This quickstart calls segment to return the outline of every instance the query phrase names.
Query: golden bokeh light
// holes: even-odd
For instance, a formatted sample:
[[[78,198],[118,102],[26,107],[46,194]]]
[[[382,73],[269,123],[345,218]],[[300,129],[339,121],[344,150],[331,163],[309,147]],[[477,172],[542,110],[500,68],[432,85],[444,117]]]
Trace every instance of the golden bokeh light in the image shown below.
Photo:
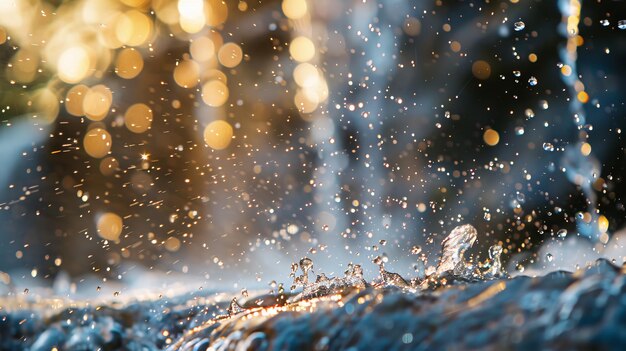
[[[226,75],[223,71],[222,71],[218,69],[209,69],[204,71],[203,71],[201,76],[201,80],[207,82],[205,81],[217,80],[227,85],[228,79]]]
[[[205,6],[204,8],[206,20],[207,25],[213,27],[217,27],[223,24],[227,21],[228,15],[228,8],[226,2],[222,0],[206,0]]]
[[[129,107],[126,112],[124,116],[125,125],[127,129],[134,133],[142,133],[149,129],[152,123],[153,119],[153,114],[151,109],[146,105],[141,103],[137,103]]]
[[[207,125],[204,131],[204,139],[207,145],[213,149],[217,150],[221,150],[227,148],[231,141],[233,134],[233,129],[229,123],[225,121],[221,120],[216,120]]]
[[[485,80],[489,78],[491,74],[491,68],[488,62],[481,60],[477,60],[479,61],[475,61],[472,65],[472,74],[477,78],[483,80]]]
[[[231,68],[235,67],[242,61],[243,55],[241,47],[234,43],[230,42],[225,44],[218,50],[218,57],[219,61],[224,67]]]
[[[137,10],[132,9],[122,14],[117,19],[115,25],[115,31],[117,39],[124,44],[131,46],[139,46],[145,43],[149,38],[152,32],[153,25],[151,19],[145,14]]]
[[[202,100],[209,106],[213,107],[217,107],[221,106],[227,102],[229,95],[229,91],[227,86],[222,82],[218,80],[211,80],[203,85],[202,90]]]
[[[118,215],[112,212],[108,212],[103,214],[98,218],[97,223],[97,232],[100,237],[104,239],[109,241],[118,242],[123,228],[123,222],[122,218]]]
[[[450,45],[452,51],[454,52],[458,52],[460,51],[462,46],[461,45],[458,41],[452,41]]]
[[[181,87],[186,88],[190,88],[195,87],[198,83],[200,70],[199,66],[195,61],[189,60],[184,60],[179,62],[175,69],[173,74],[175,82]]]
[[[300,36],[293,39],[289,47],[289,52],[293,59],[299,62],[305,62],[311,60],[315,55],[315,45],[308,37]]]
[[[86,49],[80,46],[73,46],[64,50],[59,57],[57,61],[57,70],[59,78],[63,81],[70,84],[79,82],[87,76],[91,63],[90,56]]]
[[[316,94],[311,94],[310,91],[308,92],[305,90],[299,90],[294,97],[294,103],[300,112],[306,114],[314,112],[317,108],[319,104],[319,99]]]
[[[168,0],[152,0],[151,4],[152,8],[155,12],[158,19],[162,22],[168,25],[172,25],[176,24],[179,20],[179,14],[176,1]]]
[[[136,49],[132,48],[126,48],[121,50],[117,56],[115,63],[115,73],[120,77],[126,79],[130,79],[134,78],[141,73],[144,66],[144,63],[142,55]]]
[[[498,132],[492,129],[488,129],[484,132],[483,137],[483,139],[486,144],[490,146],[494,146],[498,144],[500,140],[500,137]]]
[[[192,41],[190,45],[190,53],[192,57],[195,61],[201,62],[205,62],[211,60],[215,55],[215,45],[211,39],[207,37],[201,37]]]
[[[165,241],[164,246],[166,250],[171,252],[175,252],[179,250],[181,246],[181,243],[179,239],[175,237],[168,237]]]
[[[99,165],[99,169],[102,174],[106,176],[110,176],[114,174],[119,168],[119,162],[114,157],[108,156],[110,157],[106,157],[101,160]]]
[[[109,111],[109,109],[112,103],[112,94],[109,88],[103,85],[96,85],[87,91],[83,100],[83,110],[86,117],[94,121],[99,121],[105,118]]]
[[[6,30],[2,27],[0,25],[0,45],[4,44],[6,42],[8,37],[7,34]]]
[[[33,104],[35,115],[34,117],[42,123],[49,124],[55,121],[58,115],[60,109],[59,98],[50,88],[45,87],[37,90],[33,95]]]
[[[583,142],[580,149],[582,155],[584,156],[588,156],[591,154],[592,148],[590,144],[586,142]]]
[[[9,78],[21,83],[31,83],[36,77],[39,64],[39,56],[37,51],[27,48],[22,48],[11,58],[11,64],[7,65],[7,75]]]
[[[403,29],[406,34],[410,36],[417,36],[420,34],[421,30],[421,23],[418,18],[412,17],[410,17],[405,20],[403,25]]]
[[[609,227],[609,221],[607,217],[603,215],[600,215],[598,219],[598,230],[602,233],[604,233],[608,231]]]
[[[293,74],[295,82],[301,87],[314,87],[318,85],[320,80],[320,76],[316,67],[309,63],[299,63],[294,70]]]
[[[101,128],[93,128],[87,132],[83,140],[83,144],[85,152],[90,156],[96,158],[101,158],[105,156],[110,152],[112,144],[112,139],[110,134],[105,130]]]
[[[186,32],[191,34],[199,32],[204,27],[206,23],[206,19],[204,11],[204,0],[178,0],[178,4],[177,6],[180,17],[180,25],[182,29]]]
[[[130,7],[134,7],[138,8],[143,7],[148,4],[149,0],[120,0],[122,3]]]
[[[74,86],[67,92],[65,100],[65,108],[68,113],[74,116],[84,116],[83,101],[89,89],[87,86],[80,84]]]
[[[294,20],[304,17],[308,11],[308,6],[306,0],[283,0],[281,7],[283,12],[287,18]]]

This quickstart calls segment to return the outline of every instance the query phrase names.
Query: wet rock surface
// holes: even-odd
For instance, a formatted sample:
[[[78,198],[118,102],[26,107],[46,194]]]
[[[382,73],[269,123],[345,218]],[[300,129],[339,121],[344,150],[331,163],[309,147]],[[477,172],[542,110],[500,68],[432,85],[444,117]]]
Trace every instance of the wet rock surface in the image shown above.
[[[357,289],[328,290],[333,294],[297,300],[288,296],[267,295],[234,302],[226,296],[198,292],[174,298],[130,304],[120,307],[103,306],[65,309],[47,317],[36,310],[0,311],[0,349],[5,350],[161,350],[429,350],[435,349],[526,350],[548,349],[559,350],[622,350],[626,342],[626,278],[624,270],[605,260],[598,260],[594,265],[575,273],[555,272],[534,279],[524,276],[471,283],[457,283],[431,290],[410,291],[391,286],[382,288],[370,286]]]

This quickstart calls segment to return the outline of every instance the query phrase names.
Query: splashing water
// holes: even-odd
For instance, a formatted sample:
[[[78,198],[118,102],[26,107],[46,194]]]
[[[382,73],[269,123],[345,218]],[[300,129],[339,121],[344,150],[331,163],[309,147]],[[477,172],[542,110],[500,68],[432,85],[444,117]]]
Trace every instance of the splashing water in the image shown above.
[[[219,315],[191,331],[168,349],[172,351],[190,348],[206,339],[199,340],[195,335],[223,320],[239,316],[256,315],[262,312],[268,315],[274,315],[284,311],[297,310],[301,308],[313,308],[319,303],[326,301],[337,301],[348,294],[370,287],[376,289],[399,289],[408,293],[425,292],[451,284],[457,281],[464,282],[471,281],[475,282],[494,279],[508,276],[502,269],[500,258],[502,247],[498,245],[491,246],[486,262],[479,267],[465,257],[467,252],[477,240],[478,232],[472,225],[466,224],[454,228],[443,241],[440,259],[435,271],[423,280],[416,278],[409,280],[396,273],[385,270],[386,257],[378,255],[373,261],[379,268],[379,276],[369,283],[363,278],[363,271],[360,265],[350,263],[343,277],[328,277],[323,273],[317,275],[314,282],[309,282],[309,274],[313,272],[314,263],[310,258],[304,257],[297,263],[292,263],[289,277],[293,278],[292,290],[297,290],[290,297],[270,299],[272,302],[264,307],[255,306],[245,307],[238,303],[237,297],[232,299],[225,315]],[[234,331],[226,338],[218,338],[212,347],[224,346],[242,341],[241,335]],[[244,343],[248,344],[258,339],[264,339],[266,335],[252,333]],[[208,344],[201,346],[207,348]]]
[[[447,272],[451,272],[456,275],[463,275],[468,268],[464,257],[467,250],[474,244],[477,239],[477,230],[472,226],[468,224],[454,228],[452,231],[444,240],[442,244],[442,249],[441,260],[436,270],[436,274],[440,276]]]

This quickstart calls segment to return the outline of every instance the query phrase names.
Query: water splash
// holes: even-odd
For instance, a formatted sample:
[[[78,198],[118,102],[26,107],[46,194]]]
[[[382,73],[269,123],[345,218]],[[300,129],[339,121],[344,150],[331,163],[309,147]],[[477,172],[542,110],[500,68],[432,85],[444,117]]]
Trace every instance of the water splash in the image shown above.
[[[471,260],[466,259],[466,253],[478,239],[478,232],[472,225],[466,224],[454,228],[442,242],[442,250],[439,263],[422,280],[418,277],[408,279],[397,273],[391,272],[385,268],[385,264],[388,260],[385,255],[377,255],[372,262],[378,266],[379,275],[369,284],[364,278],[362,267],[358,264],[349,263],[343,277],[328,277],[323,273],[317,274],[314,282],[309,281],[309,272],[313,273],[314,262],[310,258],[304,257],[297,263],[292,263],[289,277],[293,279],[291,290],[295,291],[301,289],[297,294],[287,299],[285,303],[294,303],[312,298],[344,293],[356,289],[363,289],[370,286],[377,288],[387,288],[392,287],[410,291],[433,289],[456,282],[468,282],[495,279],[508,276],[503,270],[500,256],[503,250],[500,245],[492,245],[489,250],[489,256],[485,262],[477,265]],[[237,313],[242,311],[234,298],[228,313],[231,314],[231,310]],[[417,251],[411,247],[411,252]]]
[[[464,258],[465,253],[475,242],[477,238],[477,230],[472,226],[468,224],[454,228],[452,231],[444,240],[442,244],[442,249],[441,260],[436,270],[435,274],[441,276],[447,272],[451,272],[456,275],[460,275],[464,273],[468,267],[467,263]]]

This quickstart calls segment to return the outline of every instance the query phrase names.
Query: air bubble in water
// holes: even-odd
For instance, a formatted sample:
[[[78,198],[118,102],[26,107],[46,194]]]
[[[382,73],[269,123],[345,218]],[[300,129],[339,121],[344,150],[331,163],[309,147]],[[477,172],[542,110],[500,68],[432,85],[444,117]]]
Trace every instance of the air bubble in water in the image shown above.
[[[514,23],[514,30],[516,31],[520,31],[524,29],[525,27],[525,23],[523,21],[519,21]]]
[[[536,78],[533,76],[531,76],[528,81],[529,85],[532,86],[536,86],[538,82],[537,78]]]

